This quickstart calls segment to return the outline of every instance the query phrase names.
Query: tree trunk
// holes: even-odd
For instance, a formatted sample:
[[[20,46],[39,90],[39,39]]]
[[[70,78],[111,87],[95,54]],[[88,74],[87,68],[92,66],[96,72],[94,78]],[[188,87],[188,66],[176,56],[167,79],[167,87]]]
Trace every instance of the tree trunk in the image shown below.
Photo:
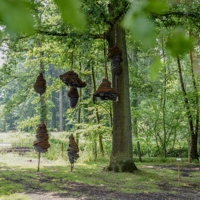
[[[138,155],[139,161],[142,162],[141,152],[140,147],[140,143],[141,142],[137,141]]]
[[[163,154],[166,159],[167,156],[167,148],[166,150],[167,142],[167,138],[166,140],[167,136],[166,123],[166,89],[167,75],[167,71],[165,58],[164,47],[163,40],[162,42],[162,54],[164,61],[164,78],[163,87],[162,87],[163,89],[161,95],[162,112],[162,116],[163,128],[163,144],[162,148],[163,150]]]
[[[56,118],[56,101],[55,97],[56,93],[55,91],[52,91],[52,100],[54,107],[52,109],[52,128],[54,131],[57,127],[56,121],[57,123]]]
[[[183,79],[182,74],[181,66],[179,57],[178,56],[177,61],[179,74],[181,86],[183,92],[185,107],[186,107],[186,111],[188,119],[190,135],[191,150],[190,152],[191,156],[190,154],[191,159],[199,159],[199,157],[197,149],[197,139],[198,139],[197,135],[198,135],[195,129],[194,123],[192,118],[193,118],[191,111],[191,110],[188,98],[187,97],[186,89],[185,88]]]
[[[81,107],[79,107],[77,113],[77,124],[79,124],[81,123]],[[76,142],[78,146],[79,144],[79,135],[80,134],[76,133]],[[79,90],[79,101],[81,101],[82,93],[81,87]],[[77,130],[80,128],[79,125],[77,126]]]
[[[60,124],[59,122],[60,126],[60,130],[58,131],[62,132],[63,130],[63,104],[62,91],[62,87],[60,88],[59,97],[59,120]]]
[[[102,155],[103,157],[104,155],[104,151],[102,137],[100,134],[98,134],[99,138],[99,143],[100,151]],[[91,66],[92,73],[92,77],[93,83],[94,93],[96,90],[96,83],[95,79],[94,70],[93,66]],[[95,108],[96,112],[96,120],[97,124],[100,124],[100,120],[98,108]],[[96,144],[95,146],[97,146]],[[96,151],[97,153],[97,150]]]
[[[118,91],[119,99],[119,103],[113,103],[113,132],[112,147],[112,151],[108,168],[108,170],[119,172],[132,172],[137,169],[133,161],[132,142],[132,132],[131,119],[130,108],[129,85],[129,74],[128,67],[127,54],[126,47],[125,32],[119,25],[115,24],[110,31],[108,37],[109,48],[116,46],[122,51],[123,62],[121,64],[122,69],[122,73],[117,79],[113,74],[112,77],[113,88]],[[110,6],[110,13],[114,12],[113,8],[118,5],[117,3]]]
[[[199,99],[197,86],[194,74],[193,67],[193,54],[191,49],[190,53],[191,69],[192,80],[194,91],[195,96],[194,105],[195,103],[194,107],[196,108],[196,112],[194,114],[195,118],[195,122],[194,133],[192,136],[194,138],[190,141],[192,141],[191,156],[192,159],[196,159],[199,160],[198,149],[198,142],[199,126]]]

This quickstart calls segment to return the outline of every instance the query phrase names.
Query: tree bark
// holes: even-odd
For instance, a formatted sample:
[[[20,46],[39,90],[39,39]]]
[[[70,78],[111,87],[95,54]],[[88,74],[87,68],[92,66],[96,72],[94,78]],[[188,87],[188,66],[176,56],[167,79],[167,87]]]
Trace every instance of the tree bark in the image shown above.
[[[60,130],[58,131],[62,132],[63,130],[63,104],[62,91],[62,87],[60,88],[59,97],[59,120],[60,124],[59,122],[60,126]]]
[[[195,121],[194,134],[192,135],[193,139],[192,141],[191,139],[192,145],[191,151],[190,154],[191,152],[191,157],[192,159],[196,159],[199,160],[198,149],[198,142],[199,126],[199,109],[198,107],[199,103],[199,99],[197,86],[194,74],[193,65],[194,65],[193,62],[193,54],[191,49],[190,54],[191,70],[192,80],[195,96],[195,100],[194,102],[196,110],[195,114],[194,112],[195,117]]]
[[[193,122],[191,110],[189,101],[187,97],[186,89],[185,88],[183,79],[182,74],[181,65],[179,57],[177,57],[177,61],[179,74],[181,86],[183,92],[185,107],[186,107],[186,111],[188,119],[190,135],[191,149],[190,154],[191,159],[194,159],[199,160],[199,157],[197,147],[197,135],[198,135],[196,131],[195,130],[194,122]]]
[[[164,78],[163,87],[162,87],[163,89],[161,95],[162,112],[162,116],[163,128],[163,134],[164,132],[163,140],[163,144],[162,148],[163,150],[163,154],[166,159],[167,155],[167,148],[166,150],[167,142],[167,138],[166,121],[166,89],[167,75],[166,77],[167,71],[165,58],[164,47],[163,40],[162,42],[162,54],[164,61]]]
[[[56,101],[55,97],[56,93],[55,91],[52,91],[52,100],[54,107],[52,107],[52,128],[54,131],[57,127],[57,124],[56,121],[57,123],[56,118]]]
[[[132,140],[132,132],[131,117],[130,108],[129,85],[129,76],[128,65],[126,45],[125,35],[125,31],[120,27],[119,23],[116,23],[111,29],[108,35],[109,48],[116,46],[122,51],[122,55],[123,61],[121,64],[122,70],[122,74],[117,78],[112,73],[112,78],[113,88],[118,91],[119,99],[119,103],[113,103],[113,130],[112,147],[112,151],[108,168],[108,170],[119,172],[132,172],[137,169],[137,168],[133,161]],[[120,1],[117,1],[112,3],[109,7],[109,11],[111,16],[115,12],[115,8],[117,8]]]
[[[102,137],[100,134],[98,134],[99,138],[99,143],[100,151],[102,155],[103,157],[104,155],[104,151]],[[96,90],[96,83],[95,79],[94,70],[93,66],[91,66],[92,73],[92,77],[93,83],[94,93]],[[96,120],[97,124],[100,124],[100,120],[98,108],[95,108],[96,112]],[[97,148],[97,145],[94,146]],[[94,151],[94,152],[98,152],[96,151],[98,150]],[[97,154],[95,157],[97,158]]]

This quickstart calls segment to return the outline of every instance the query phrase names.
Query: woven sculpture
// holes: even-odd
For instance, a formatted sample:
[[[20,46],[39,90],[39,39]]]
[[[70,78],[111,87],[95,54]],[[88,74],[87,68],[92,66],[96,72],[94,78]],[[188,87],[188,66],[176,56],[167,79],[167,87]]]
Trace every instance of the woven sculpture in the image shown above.
[[[122,73],[122,69],[120,65],[121,62],[123,61],[122,56],[122,51],[116,46],[113,47],[109,49],[108,57],[111,61],[111,70],[114,75],[118,76]]]
[[[69,138],[69,145],[67,149],[68,157],[69,157],[69,161],[71,164],[75,164],[74,163],[79,157],[79,149],[77,143],[75,141],[73,134],[71,134]]]
[[[76,87],[70,87],[70,89],[67,94],[67,95],[69,98],[70,102],[70,106],[71,108],[75,108],[77,104],[79,97],[78,91]]]
[[[96,90],[95,93],[93,95],[94,97],[98,97],[102,100],[109,100],[116,101],[118,96],[117,92],[112,88],[111,87],[111,81],[110,83],[107,79],[103,79],[102,82],[98,88],[97,92]]]
[[[41,95],[44,93],[45,93],[46,89],[46,80],[44,78],[42,73],[40,73],[39,76],[38,76],[36,81],[34,85],[34,90]]]
[[[34,149],[38,152],[44,153],[48,151],[47,150],[50,146],[50,144],[48,142],[49,137],[48,134],[47,129],[45,124],[39,124],[37,129],[36,132],[37,132],[36,137],[36,141],[34,141],[33,146],[34,144]]]
[[[86,83],[81,81],[79,77],[78,78],[78,74],[73,71],[69,71],[64,74],[59,76],[62,81],[63,82],[68,86],[76,87],[81,88],[85,87],[86,85]]]

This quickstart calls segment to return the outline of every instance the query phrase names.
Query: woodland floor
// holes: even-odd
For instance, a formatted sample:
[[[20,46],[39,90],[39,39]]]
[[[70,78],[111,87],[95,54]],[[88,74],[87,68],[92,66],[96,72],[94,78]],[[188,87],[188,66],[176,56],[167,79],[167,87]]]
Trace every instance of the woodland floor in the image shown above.
[[[49,190],[50,192],[41,189],[34,180],[28,180],[24,186],[24,191],[27,191],[19,194],[27,195],[29,200],[200,200],[200,178],[196,177],[194,172],[200,172],[200,164],[188,165],[181,166],[181,177],[186,178],[193,179],[193,181],[189,181],[185,184],[181,182],[180,186],[173,186],[164,178],[158,183],[154,183],[159,188],[159,192],[145,192],[145,186],[139,181],[137,187],[140,191],[144,191],[139,193],[136,188],[135,193],[127,193],[114,190],[110,190],[103,186],[94,186],[78,182],[74,182],[66,179],[59,179],[54,184],[51,177],[41,175],[41,184],[50,184],[60,189],[60,192]],[[17,171],[10,166],[5,166],[1,165],[0,168],[0,179],[5,180],[11,183],[22,184],[19,179],[13,176],[17,173],[21,176],[21,170]],[[151,170],[155,172],[156,170],[177,171],[177,165],[171,165],[167,164],[161,165],[147,165],[139,166],[139,170]],[[7,172],[13,171],[9,177],[1,176],[1,172]],[[19,160],[17,156],[18,161],[20,161],[22,165],[26,162],[21,157]],[[101,179],[103,179],[106,173],[101,173],[102,175]],[[2,189],[0,184],[0,191],[4,191]],[[123,188],[123,181],[121,181],[122,186]],[[178,182],[177,177],[175,181]],[[33,163],[35,161],[30,161]],[[166,175],[167,178],[167,172]],[[19,198],[16,199],[19,200]]]
[[[77,196],[73,195],[75,194],[70,194],[70,192],[60,194],[56,193],[44,193],[41,191],[37,191],[34,193],[27,194],[29,195],[31,200],[65,200],[63,199],[70,200],[96,200],[94,199],[103,200],[139,200],[137,199],[144,200],[199,200],[200,198],[200,192],[197,192],[196,190],[189,187],[185,187],[173,188],[173,191],[177,192],[175,193],[177,194],[170,194],[166,191],[172,191],[172,189],[164,183],[159,186],[163,189],[163,193],[147,193],[129,194],[110,191],[105,189],[87,185],[76,183],[71,183],[76,189]],[[70,188],[63,188],[63,190],[66,189],[68,190]]]
[[[29,196],[31,200],[54,200],[52,199],[59,200],[97,200],[95,199],[102,200],[138,200],[136,199],[145,200],[200,200],[200,189],[199,191],[200,186],[197,182],[190,185],[184,186],[180,185],[179,187],[171,187],[164,181],[159,184],[159,188],[162,192],[157,193],[151,192],[153,193],[138,193],[130,194],[118,192],[106,189],[105,187],[92,186],[75,182],[69,182],[62,187],[62,191],[66,191],[67,192],[57,193],[54,192],[46,193],[38,189],[31,193],[25,193]],[[200,166],[197,165],[193,166],[187,166],[181,167],[182,176],[191,177],[190,173],[200,170]],[[177,170],[177,166],[173,165],[169,166],[147,166],[143,168],[150,168],[153,170],[160,169],[160,168],[173,170]],[[142,185],[139,186],[142,187]]]

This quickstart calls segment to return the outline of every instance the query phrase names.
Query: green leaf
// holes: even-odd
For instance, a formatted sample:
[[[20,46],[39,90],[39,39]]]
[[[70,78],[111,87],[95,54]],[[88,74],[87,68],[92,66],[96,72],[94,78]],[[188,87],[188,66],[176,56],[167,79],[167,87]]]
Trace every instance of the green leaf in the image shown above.
[[[172,55],[172,56],[177,57],[179,55],[183,55],[189,51],[193,46],[193,43],[191,38],[186,37],[185,32],[183,29],[178,28],[174,30],[168,38],[166,45],[166,46],[170,51]]]
[[[166,12],[168,10],[169,6],[166,0],[161,0],[163,1],[159,0],[148,0],[147,2],[146,9],[148,12],[159,13]]]
[[[142,47],[145,49],[146,49],[150,48],[154,46],[156,41],[156,33],[155,28],[153,24],[148,18],[143,15],[138,15],[137,17],[133,18],[129,15],[126,16],[128,17],[124,19],[123,24],[125,28],[129,29],[132,35],[132,38],[137,41],[141,42]]]
[[[32,34],[34,31],[34,27],[33,29],[34,23],[34,19],[32,15],[31,14],[30,10],[32,7],[32,5],[22,0],[12,1],[5,0],[1,0],[0,3],[0,23],[6,26],[6,31],[12,34],[20,32],[25,32],[29,34]]]
[[[80,29],[84,29],[86,24],[86,20],[85,16],[82,11],[81,13],[80,5],[80,1],[78,0],[54,0],[56,4],[57,4],[61,11],[62,15],[63,18],[65,22],[75,27]]]
[[[156,57],[150,67],[150,77],[152,81],[153,79],[153,81],[157,79],[159,71],[162,66],[162,64],[160,58],[161,57]]]

